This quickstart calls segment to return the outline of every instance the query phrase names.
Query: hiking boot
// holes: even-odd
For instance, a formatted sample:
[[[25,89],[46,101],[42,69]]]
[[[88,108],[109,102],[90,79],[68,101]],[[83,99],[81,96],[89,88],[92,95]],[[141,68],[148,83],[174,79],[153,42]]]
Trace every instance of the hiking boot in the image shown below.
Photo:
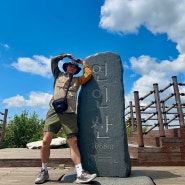
[[[74,182],[78,184],[83,183],[81,184],[86,183],[87,183],[91,181],[96,178],[97,175],[95,174],[90,174],[86,172],[83,171],[81,176],[77,177],[76,181]]]
[[[43,169],[41,169],[41,170],[38,175],[38,176],[35,181],[35,184],[41,184],[48,180],[49,178],[49,176],[48,171],[47,171]]]

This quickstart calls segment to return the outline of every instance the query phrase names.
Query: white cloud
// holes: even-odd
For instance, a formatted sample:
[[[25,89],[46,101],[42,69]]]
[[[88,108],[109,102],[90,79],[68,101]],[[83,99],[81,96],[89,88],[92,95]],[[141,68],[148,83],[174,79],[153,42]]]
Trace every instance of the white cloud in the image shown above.
[[[0,43],[0,47],[7,49],[7,50],[11,48],[10,47],[7,43],[3,44],[5,43]]]
[[[9,49],[10,48],[8,44],[3,44],[3,47],[7,49]]]
[[[164,88],[169,85],[172,81],[171,77],[173,76],[177,76],[178,72],[184,74],[185,72],[185,67],[184,63],[185,59],[185,55],[180,55],[177,59],[173,61],[169,61],[165,60],[160,62],[158,64],[157,59],[153,58],[148,57],[150,56],[141,56],[138,58],[132,57],[130,60],[132,68],[135,72],[141,75],[141,77],[134,83],[131,91],[126,97],[126,103],[127,105],[129,101],[133,101],[133,92],[135,91],[139,91],[139,93],[140,97],[144,96],[148,93],[153,90],[153,84],[156,83],[158,84],[160,90]],[[171,93],[173,93],[173,89],[171,88],[167,90],[165,95],[167,96]],[[148,100],[152,101],[153,96]]]
[[[165,60],[158,62],[157,59],[153,58],[151,58],[148,56],[140,56],[138,59],[134,57],[133,56],[130,60],[132,67],[132,68],[135,72],[140,74],[143,75],[147,74],[158,73],[160,77],[160,75],[166,76],[170,75],[175,75],[178,73],[185,73],[185,67],[184,63],[185,59],[185,55],[179,55],[179,56],[176,60],[172,61]]]
[[[185,53],[185,40],[184,36],[185,28],[185,8],[184,3],[185,5],[185,0],[178,0],[178,2],[175,0],[164,0],[160,1],[154,0],[112,0],[105,0],[104,4],[101,8],[101,14],[100,27],[104,28],[112,32],[125,33],[137,33],[140,26],[144,25],[144,26],[154,34],[161,33],[166,33],[168,36],[168,38],[177,43],[177,48],[181,53]]]
[[[12,66],[16,68],[16,69],[21,71],[30,73],[40,75],[44,77],[51,77],[51,72],[50,59],[43,56],[38,55],[34,55],[33,58],[23,57],[18,58],[18,61],[12,64]]]
[[[2,103],[3,103],[4,105],[5,103],[7,108],[14,107],[27,107],[44,108],[48,108],[50,99],[51,99],[52,95],[47,93],[39,92],[31,92],[29,96],[29,99],[25,99],[24,97],[20,95],[16,95],[16,96],[10,98],[4,99]]]
[[[152,58],[149,56],[132,57],[130,60],[132,70],[137,74],[139,74],[141,77],[136,80],[129,94],[126,95],[125,99],[127,103],[133,99],[133,91],[139,91],[141,96],[145,95],[150,92],[153,88],[152,83],[159,83],[159,88],[163,88],[172,82],[170,77],[185,73],[185,39],[184,35],[185,31],[185,0],[178,0],[178,2],[175,0],[163,0],[161,1],[153,0],[105,0],[104,4],[101,8],[101,17],[99,25],[103,28],[111,32],[115,32],[119,34],[128,34],[132,33],[137,34],[141,26],[145,26],[149,31],[156,35],[159,34],[167,34],[168,38],[177,44],[177,48],[180,54],[176,59],[171,61],[167,60],[160,61],[156,58]]]

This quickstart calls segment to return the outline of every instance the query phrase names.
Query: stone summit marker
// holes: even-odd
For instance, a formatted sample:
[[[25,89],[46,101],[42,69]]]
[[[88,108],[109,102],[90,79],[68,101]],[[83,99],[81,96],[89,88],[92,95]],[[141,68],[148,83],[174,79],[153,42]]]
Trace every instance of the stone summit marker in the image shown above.
[[[89,171],[91,173],[97,173],[98,176],[111,177],[129,177],[131,170],[131,164],[128,147],[124,116],[124,100],[123,77],[123,72],[121,60],[118,54],[107,52],[105,53],[101,53],[88,57],[86,61],[93,71],[93,75],[90,81],[82,87],[79,96],[78,106],[79,136],[79,146],[82,157],[82,162],[84,169]]]
[[[82,158],[82,165],[85,170],[91,173],[97,173],[98,177],[90,184],[106,185],[111,185],[154,185],[153,181],[148,177],[144,176],[140,177],[136,174],[131,174],[131,162],[128,150],[127,134],[126,133],[124,111],[125,110],[124,103],[123,70],[120,56],[118,54],[110,52],[106,52],[93,55],[86,58],[86,62],[91,68],[93,72],[93,76],[87,84],[83,85],[79,94],[78,109],[79,138],[79,146]],[[73,182],[76,177],[75,171],[71,173],[67,174],[61,179],[61,183],[69,182]]]

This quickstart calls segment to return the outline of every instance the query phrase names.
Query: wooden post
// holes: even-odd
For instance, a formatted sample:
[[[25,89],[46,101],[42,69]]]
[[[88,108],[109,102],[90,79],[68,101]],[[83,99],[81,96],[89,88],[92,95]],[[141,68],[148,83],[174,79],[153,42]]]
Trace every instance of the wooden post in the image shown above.
[[[132,132],[134,132],[134,130],[135,120],[133,114],[134,116],[133,112],[133,108],[132,101],[129,102],[130,112],[130,119],[132,128]]]
[[[140,108],[139,97],[139,93],[138,91],[134,91],[134,93],[135,106],[136,114],[137,125],[138,139],[138,146],[140,147],[144,147],[143,135],[142,128],[141,115]]]
[[[184,125],[184,120],[181,101],[179,90],[177,79],[176,75],[175,77],[174,75],[172,78],[173,83],[173,87],[175,96],[175,100],[177,105],[177,109],[179,120],[180,127],[183,127]]]
[[[153,83],[154,93],[155,100],[156,106],[157,116],[159,127],[159,133],[160,137],[165,137],[165,135],[163,121],[161,109],[160,97],[159,96],[158,84],[156,82],[154,85]]]
[[[167,118],[167,114],[165,108],[165,102],[163,100],[162,104],[162,108],[164,117],[164,120],[165,128],[168,129]]]
[[[4,117],[2,127],[2,131],[0,139],[0,140],[2,143],[4,138],[6,126],[7,119],[8,109],[5,109],[5,113],[3,113]]]

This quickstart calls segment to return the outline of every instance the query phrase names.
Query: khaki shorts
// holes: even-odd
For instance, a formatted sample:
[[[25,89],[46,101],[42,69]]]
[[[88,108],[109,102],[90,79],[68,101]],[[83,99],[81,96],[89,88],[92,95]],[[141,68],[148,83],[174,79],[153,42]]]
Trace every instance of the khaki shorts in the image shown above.
[[[57,134],[62,127],[67,135],[73,134],[77,134],[78,132],[77,119],[77,115],[74,113],[68,113],[56,114],[54,109],[51,108],[48,112],[46,116],[45,124],[44,127],[44,131],[48,131]]]

